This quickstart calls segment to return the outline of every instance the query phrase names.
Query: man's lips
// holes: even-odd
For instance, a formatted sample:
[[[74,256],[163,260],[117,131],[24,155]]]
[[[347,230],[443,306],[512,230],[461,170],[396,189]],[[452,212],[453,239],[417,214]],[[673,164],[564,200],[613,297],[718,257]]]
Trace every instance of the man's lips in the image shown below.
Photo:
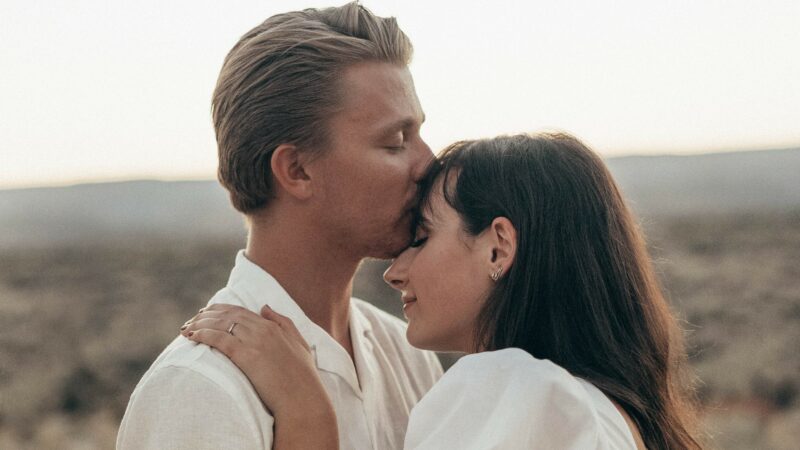
[[[403,306],[404,309],[410,305],[416,302],[417,299],[412,297],[403,297],[402,296]]]

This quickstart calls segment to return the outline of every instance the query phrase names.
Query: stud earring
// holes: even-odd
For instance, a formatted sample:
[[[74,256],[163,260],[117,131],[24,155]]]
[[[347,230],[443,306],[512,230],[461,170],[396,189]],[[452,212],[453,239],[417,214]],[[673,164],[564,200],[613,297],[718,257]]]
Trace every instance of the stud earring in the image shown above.
[[[503,269],[501,268],[503,267],[498,267],[497,270],[490,274],[490,278],[494,281],[496,282],[499,279]]]

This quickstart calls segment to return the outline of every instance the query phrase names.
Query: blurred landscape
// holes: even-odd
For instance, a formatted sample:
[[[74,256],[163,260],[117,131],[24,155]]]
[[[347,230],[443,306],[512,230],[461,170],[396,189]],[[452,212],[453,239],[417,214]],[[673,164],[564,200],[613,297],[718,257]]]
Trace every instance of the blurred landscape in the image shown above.
[[[134,181],[49,188],[0,191],[0,449],[81,449],[113,448],[117,427],[133,387],[158,354],[177,334],[178,327],[226,283],[236,252],[245,242],[243,221],[228,204],[226,192],[213,181],[170,182]],[[641,220],[665,290],[687,334],[691,363],[699,380],[698,391],[703,404],[705,424],[717,449],[795,449],[800,441],[800,197],[800,148],[769,151],[724,153],[689,156],[660,156],[611,158],[606,161]],[[399,299],[380,279],[386,262],[372,260],[363,264],[356,281],[355,294],[397,315],[401,311]]]

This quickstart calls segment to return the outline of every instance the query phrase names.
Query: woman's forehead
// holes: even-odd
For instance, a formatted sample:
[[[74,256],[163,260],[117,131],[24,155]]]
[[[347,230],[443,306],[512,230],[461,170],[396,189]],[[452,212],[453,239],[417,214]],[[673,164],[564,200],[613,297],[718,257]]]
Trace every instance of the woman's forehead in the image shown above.
[[[440,224],[453,218],[458,216],[455,210],[448,201],[443,190],[445,178],[444,176],[439,176],[431,188],[427,193],[420,206],[418,217],[418,226],[425,228],[429,228]],[[452,198],[452,193],[454,189],[454,184],[455,177],[451,176],[447,181],[451,186],[452,190],[448,190],[449,197]]]

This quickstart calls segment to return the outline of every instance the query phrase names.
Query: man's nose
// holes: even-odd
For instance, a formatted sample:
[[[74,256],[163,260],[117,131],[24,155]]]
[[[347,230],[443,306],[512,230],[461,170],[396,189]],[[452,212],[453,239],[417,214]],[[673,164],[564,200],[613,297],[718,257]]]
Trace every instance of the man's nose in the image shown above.
[[[419,181],[425,173],[430,163],[435,159],[431,149],[425,141],[420,137],[416,151],[416,159],[413,174],[413,178],[415,181]]]

